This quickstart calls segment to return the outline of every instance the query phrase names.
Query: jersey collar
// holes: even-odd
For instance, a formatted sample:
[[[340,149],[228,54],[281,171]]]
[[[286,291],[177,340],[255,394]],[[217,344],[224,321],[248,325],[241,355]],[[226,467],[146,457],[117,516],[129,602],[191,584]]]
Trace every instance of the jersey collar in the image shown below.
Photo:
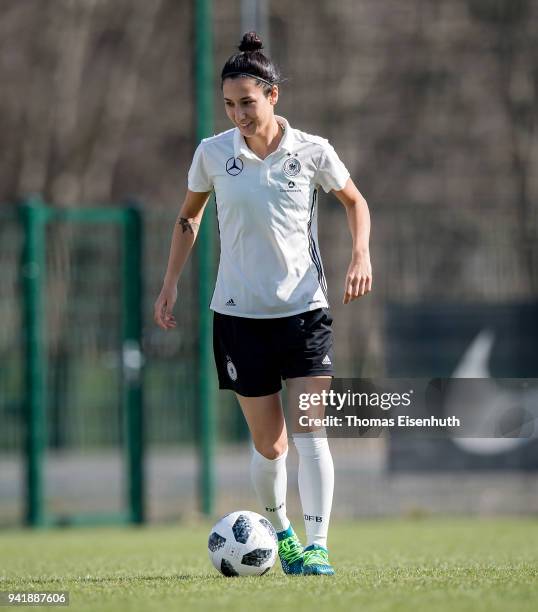
[[[294,140],[293,129],[285,118],[277,115],[274,116],[280,124],[283,125],[285,129],[284,134],[275,152],[280,150],[284,150],[288,152],[293,152]],[[239,128],[235,128],[234,133],[234,155],[236,158],[242,155],[254,159],[258,159],[254,152],[249,148],[240,132]]]

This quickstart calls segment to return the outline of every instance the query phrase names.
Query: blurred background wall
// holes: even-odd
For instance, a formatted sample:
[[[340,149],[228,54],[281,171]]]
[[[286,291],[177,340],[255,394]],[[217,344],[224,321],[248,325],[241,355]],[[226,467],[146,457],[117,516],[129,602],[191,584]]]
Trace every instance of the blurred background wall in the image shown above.
[[[320,205],[320,242],[335,322],[337,374],[342,377],[394,375],[451,375],[453,364],[446,347],[462,327],[449,314],[471,308],[475,331],[466,330],[465,343],[480,331],[480,312],[494,329],[491,307],[503,305],[510,321],[517,323],[519,308],[535,310],[538,293],[538,144],[538,3],[534,0],[348,0],[311,2],[267,0],[268,48],[286,78],[277,110],[298,128],[330,139],[372,210],[373,291],[368,297],[343,308],[341,298],[351,243],[343,207],[324,193]],[[13,521],[20,515],[22,426],[22,348],[19,261],[22,238],[15,200],[36,192],[56,207],[117,206],[130,195],[143,203],[145,230],[145,306],[146,406],[152,518],[175,517],[195,511],[195,463],[193,444],[197,408],[193,389],[196,376],[196,258],[192,258],[181,281],[176,313],[181,325],[166,333],[152,323],[152,307],[164,275],[172,229],[186,186],[186,175],[195,146],[193,1],[181,0],[2,0],[0,26],[0,457],[0,520]],[[47,325],[49,364],[49,445],[48,490],[51,504],[63,509],[88,505],[84,491],[112,506],[118,503],[120,420],[117,404],[118,367],[118,311],[114,287],[119,261],[115,234],[53,224],[48,231]],[[348,480],[363,471],[371,486],[369,503],[361,502],[368,485],[349,487],[354,496],[335,501],[335,511],[348,514],[379,513],[390,504],[396,510],[445,508],[455,482],[436,492],[431,478],[417,494],[386,476],[386,441],[355,441],[353,464],[341,463],[340,477]],[[220,393],[219,422],[223,467],[229,455],[231,468],[220,475],[221,495],[252,500],[244,460],[248,455],[244,426],[231,394]],[[211,29],[214,39],[216,133],[230,127],[221,102],[218,74],[242,36],[241,1],[214,1]],[[483,475],[469,486],[479,497],[473,500],[463,495],[453,511],[501,511],[510,495],[516,501],[510,511],[537,510],[538,490],[534,476],[512,482],[526,494],[507,493],[497,505],[489,503],[500,485]],[[518,367],[497,368],[496,376],[535,376],[538,362],[533,351]],[[434,335],[423,326],[422,307],[434,312],[430,330],[444,325],[448,333]],[[416,359],[417,343],[427,344],[438,361]],[[529,332],[513,324],[511,354],[518,354],[518,339]],[[340,443],[343,457],[349,455],[348,441]],[[91,457],[76,466],[81,452]]]

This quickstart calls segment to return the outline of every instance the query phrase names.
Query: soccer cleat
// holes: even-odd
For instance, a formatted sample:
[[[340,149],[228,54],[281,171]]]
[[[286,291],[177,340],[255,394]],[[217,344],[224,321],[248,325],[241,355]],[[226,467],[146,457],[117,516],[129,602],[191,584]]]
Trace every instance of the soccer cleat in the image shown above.
[[[303,548],[297,536],[290,525],[287,530],[277,533],[278,543],[278,553],[284,573],[298,575],[303,573]]]
[[[313,544],[304,549],[303,568],[303,575],[334,575],[335,571],[329,562],[327,549],[324,548],[318,545]]]

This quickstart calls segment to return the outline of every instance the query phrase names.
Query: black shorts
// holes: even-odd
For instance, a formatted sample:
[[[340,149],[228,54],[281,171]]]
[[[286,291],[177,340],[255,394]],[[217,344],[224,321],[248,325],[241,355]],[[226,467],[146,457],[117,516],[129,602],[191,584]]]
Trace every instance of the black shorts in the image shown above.
[[[226,315],[214,312],[213,331],[213,344],[220,389],[230,389],[244,396],[256,397],[276,393],[281,389],[281,379],[322,375],[333,376],[333,342],[331,326],[333,320],[329,310],[322,308],[286,317],[263,319],[256,319]]]

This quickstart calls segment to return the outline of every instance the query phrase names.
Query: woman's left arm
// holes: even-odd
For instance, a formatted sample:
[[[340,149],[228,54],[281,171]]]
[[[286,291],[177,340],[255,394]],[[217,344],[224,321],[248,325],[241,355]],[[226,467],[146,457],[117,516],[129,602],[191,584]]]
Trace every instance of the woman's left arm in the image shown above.
[[[372,287],[372,272],[369,249],[370,217],[368,206],[366,201],[350,178],[349,178],[344,188],[338,191],[332,190],[335,195],[345,207],[349,226],[353,241],[352,254],[345,281],[343,304],[346,304],[370,292]]]

